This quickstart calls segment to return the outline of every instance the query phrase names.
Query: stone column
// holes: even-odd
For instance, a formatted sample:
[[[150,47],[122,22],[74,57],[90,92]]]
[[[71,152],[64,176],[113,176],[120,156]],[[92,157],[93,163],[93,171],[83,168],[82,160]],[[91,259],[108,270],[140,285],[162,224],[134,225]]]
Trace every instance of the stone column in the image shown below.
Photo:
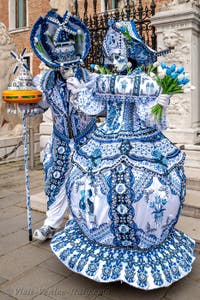
[[[168,109],[168,129],[165,134],[175,143],[190,144],[196,144],[200,142],[200,13],[199,0],[192,1],[182,0],[174,0],[164,9],[168,9],[158,13],[152,17],[152,23],[156,28],[157,36],[158,50],[169,48],[167,47],[173,48],[170,54],[160,60],[164,61],[169,65],[174,63],[178,65],[178,66],[183,65],[191,80],[191,84],[196,87],[195,91],[185,94],[174,95],[172,98],[171,103]]]

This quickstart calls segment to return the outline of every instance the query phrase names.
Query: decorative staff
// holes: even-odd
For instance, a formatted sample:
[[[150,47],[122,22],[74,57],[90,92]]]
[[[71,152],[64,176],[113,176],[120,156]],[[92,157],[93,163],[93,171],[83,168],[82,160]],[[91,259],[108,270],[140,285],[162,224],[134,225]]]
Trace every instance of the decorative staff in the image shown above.
[[[24,153],[25,178],[26,192],[27,221],[28,225],[29,241],[32,241],[32,218],[31,214],[30,191],[30,182],[28,162],[29,155],[28,151],[27,132],[26,120],[27,116],[33,116],[30,108],[27,104],[31,104],[39,102],[42,98],[42,93],[36,89],[34,85],[27,65],[24,58],[26,47],[22,52],[18,58],[17,53],[11,52],[12,57],[16,60],[16,64],[13,71],[14,75],[19,71],[19,75],[14,78],[14,79],[8,87],[8,90],[3,91],[2,96],[3,94],[3,100],[8,103],[8,110],[7,108],[8,113],[17,114],[19,113],[22,114],[23,135]]]

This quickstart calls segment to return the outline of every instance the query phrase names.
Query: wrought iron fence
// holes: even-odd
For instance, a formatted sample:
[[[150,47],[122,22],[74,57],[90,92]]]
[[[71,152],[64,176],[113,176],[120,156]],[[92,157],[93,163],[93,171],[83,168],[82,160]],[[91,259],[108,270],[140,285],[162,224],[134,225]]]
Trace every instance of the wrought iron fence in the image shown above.
[[[104,0],[105,12],[101,13],[97,11],[97,0],[84,0],[84,11],[82,19],[89,29],[91,36],[91,47],[90,52],[87,59],[85,63],[88,68],[90,63],[103,64],[102,46],[102,42],[108,27],[107,23],[109,18],[113,18],[115,20],[134,20],[138,31],[144,40],[148,45],[154,49],[156,49],[156,39],[155,28],[151,24],[151,16],[155,15],[155,10],[156,6],[154,0],[151,0],[149,7],[147,4],[144,5],[142,0],[134,1],[126,0],[126,4],[122,10],[118,8],[118,1],[114,1],[116,8],[112,10],[108,9],[109,0]],[[79,15],[79,1],[75,0],[75,11],[76,15]],[[89,4],[93,6],[92,10],[92,14],[88,17],[88,6]]]

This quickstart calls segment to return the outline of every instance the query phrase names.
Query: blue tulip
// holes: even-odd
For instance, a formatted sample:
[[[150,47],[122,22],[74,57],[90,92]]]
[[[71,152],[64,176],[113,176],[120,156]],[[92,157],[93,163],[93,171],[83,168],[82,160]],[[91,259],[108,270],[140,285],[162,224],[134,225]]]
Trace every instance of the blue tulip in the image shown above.
[[[180,67],[177,69],[177,73],[180,74],[184,72],[184,67]]]
[[[179,85],[183,85],[183,84],[182,80],[178,80],[177,83]]]
[[[167,75],[171,75],[172,71],[171,72],[171,68],[167,68],[166,73]]]
[[[176,64],[173,64],[170,68],[171,72],[175,72],[176,68]]]
[[[167,67],[166,63],[162,62],[161,65],[162,69],[166,69]]]
[[[95,64],[90,64],[90,68],[93,69],[95,68]]]
[[[126,28],[122,26],[121,28],[120,26],[120,30],[123,34],[124,33],[126,32]]]
[[[171,78],[176,79],[178,77],[178,73],[172,72],[174,73],[171,73],[170,77],[171,75]]]
[[[183,78],[182,81],[183,84],[185,85],[191,81],[187,78]]]

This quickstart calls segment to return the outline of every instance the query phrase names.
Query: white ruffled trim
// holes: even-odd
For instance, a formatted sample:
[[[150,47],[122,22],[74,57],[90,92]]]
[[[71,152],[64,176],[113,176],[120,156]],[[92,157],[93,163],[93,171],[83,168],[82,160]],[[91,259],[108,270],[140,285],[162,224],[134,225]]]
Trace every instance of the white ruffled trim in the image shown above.
[[[51,243],[51,247],[53,251],[62,262],[71,270],[98,282],[105,282],[122,281],[134,287],[146,290],[150,290],[168,286],[187,275],[191,270],[191,266],[195,258],[193,253],[195,242],[182,232],[177,230],[173,230],[166,240],[160,245],[152,249],[145,250],[131,249],[101,245],[90,240],[84,235],[75,221],[72,220],[67,222],[65,229],[57,233],[53,238]]]

